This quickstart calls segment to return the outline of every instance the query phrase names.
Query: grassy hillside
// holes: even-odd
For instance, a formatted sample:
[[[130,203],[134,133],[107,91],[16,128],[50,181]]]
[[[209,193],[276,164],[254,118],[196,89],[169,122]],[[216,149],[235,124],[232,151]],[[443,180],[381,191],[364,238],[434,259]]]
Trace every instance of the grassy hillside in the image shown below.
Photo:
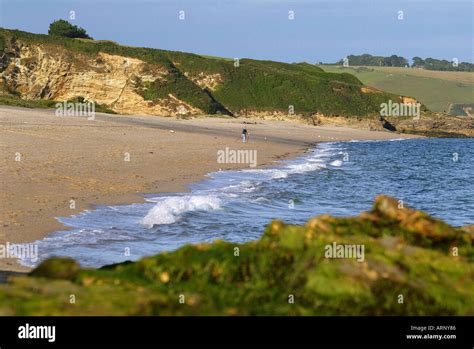
[[[174,252],[144,258],[137,262],[128,262],[97,269],[82,269],[72,259],[56,258],[45,261],[27,277],[13,277],[8,284],[0,285],[0,315],[357,315],[472,315],[474,311],[474,263],[473,235],[466,230],[454,228],[419,211],[398,207],[397,200],[382,196],[377,198],[373,210],[352,218],[338,218],[322,216],[309,220],[305,226],[287,225],[279,221],[271,223],[260,240],[243,244],[221,242],[185,246]],[[333,243],[365,246],[364,259],[359,261],[353,258],[328,258],[326,251]],[[75,296],[75,303],[70,303],[71,295]]]
[[[306,63],[293,64],[245,59],[241,59],[239,67],[235,67],[233,60],[211,58],[189,53],[168,51],[156,49],[122,46],[110,41],[98,41],[79,39],[73,39],[28,33],[15,30],[0,29],[0,37],[4,40],[6,48],[17,42],[42,45],[47,49],[52,50],[56,47],[66,48],[70,53],[78,52],[95,58],[99,52],[137,58],[151,64],[157,64],[166,68],[168,73],[165,81],[144,84],[138,87],[141,95],[150,100],[154,100],[170,93],[182,100],[210,114],[221,112],[241,113],[247,111],[276,111],[287,113],[290,105],[294,106],[295,113],[308,114],[319,112],[329,115],[376,115],[379,111],[379,105],[388,99],[397,100],[398,96],[385,93],[365,93],[361,91],[362,83],[352,75],[344,73],[328,73],[317,67]],[[187,77],[202,74],[219,74],[222,81],[215,91],[203,90]]]
[[[433,111],[442,112],[447,110],[450,103],[457,104],[465,104],[474,103],[474,73],[468,72],[446,72],[434,71],[410,68],[394,67],[351,67],[345,68],[341,66],[333,65],[320,65],[320,67],[326,71],[335,73],[346,72],[354,75],[365,84],[382,90],[401,95],[410,96],[414,97]]]

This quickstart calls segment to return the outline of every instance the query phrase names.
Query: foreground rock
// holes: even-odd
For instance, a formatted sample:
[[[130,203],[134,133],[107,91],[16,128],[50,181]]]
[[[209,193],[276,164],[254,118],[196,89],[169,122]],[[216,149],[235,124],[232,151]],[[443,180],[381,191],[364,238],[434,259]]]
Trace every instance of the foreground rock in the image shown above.
[[[117,264],[99,269],[78,269],[76,263],[68,259],[47,260],[29,276],[11,278],[9,284],[0,286],[0,314],[5,315],[472,315],[474,311],[474,263],[473,234],[467,229],[454,228],[419,211],[399,207],[395,199],[381,196],[377,198],[372,210],[353,218],[336,218],[324,215],[310,220],[305,226],[289,225],[276,221],[271,223],[260,240],[243,244],[236,244],[218,241],[212,244],[189,245],[172,252],[144,258],[137,262]]]

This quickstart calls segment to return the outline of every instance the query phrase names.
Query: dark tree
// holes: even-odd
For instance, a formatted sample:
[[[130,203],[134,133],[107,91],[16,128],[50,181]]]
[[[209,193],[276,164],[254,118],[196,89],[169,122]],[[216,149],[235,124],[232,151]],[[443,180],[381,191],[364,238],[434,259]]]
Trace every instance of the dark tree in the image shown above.
[[[412,58],[413,62],[412,67],[424,67],[425,62],[424,61],[423,59],[417,56]]]
[[[73,25],[67,21],[61,19],[55,21],[50,24],[48,34],[51,35],[66,37],[71,38],[81,38],[92,39],[86,32],[86,30],[80,27]]]

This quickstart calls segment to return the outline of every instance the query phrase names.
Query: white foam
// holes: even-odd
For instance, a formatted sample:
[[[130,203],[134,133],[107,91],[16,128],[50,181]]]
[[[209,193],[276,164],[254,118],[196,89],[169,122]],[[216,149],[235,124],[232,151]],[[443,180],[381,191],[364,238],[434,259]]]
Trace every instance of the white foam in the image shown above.
[[[141,221],[141,223],[149,227],[161,224],[170,224],[176,222],[183,213],[200,210],[213,210],[221,208],[221,199],[214,195],[187,195],[185,196],[168,197],[160,199]]]
[[[247,180],[243,180],[243,181],[237,184],[230,185],[221,189],[221,191],[233,193],[234,192],[240,193],[242,192],[249,193],[255,191],[260,183],[261,182],[256,182]]]
[[[290,165],[284,168],[269,169],[255,170],[248,170],[254,173],[266,176],[270,179],[280,179],[289,177],[287,175],[309,172],[318,170],[326,167],[325,164],[320,161],[310,161],[312,162],[307,162],[299,164]]]
[[[133,236],[129,236],[126,232],[120,232],[113,229],[110,231],[104,231],[101,229],[78,229],[77,231],[56,233],[34,242],[38,246],[38,250],[42,257],[46,257],[54,255],[62,255],[62,251],[66,251],[68,247],[73,247],[78,245],[99,246],[108,241],[122,241],[133,240]],[[18,261],[21,265],[29,267],[34,267],[41,261],[32,260],[28,258],[19,258]],[[50,254],[48,251],[55,251],[55,253]]]
[[[253,203],[258,203],[265,202],[263,203],[268,203],[271,201],[267,198],[263,197],[257,197],[257,198],[250,201]]]
[[[279,170],[275,169],[276,170],[272,170],[268,173],[270,173],[270,178],[273,179],[279,179],[286,178],[288,175],[288,171],[283,170]]]
[[[341,167],[343,163],[341,160],[335,160],[331,162],[330,165],[336,167]]]
[[[320,150],[324,153],[318,152],[303,160],[306,162],[294,163],[283,167],[268,169],[262,169],[242,170],[248,173],[254,173],[263,176],[265,176],[270,179],[278,179],[287,178],[288,175],[295,174],[310,172],[325,168],[326,168],[323,158],[330,156],[334,154],[328,152],[335,150],[326,148]]]
[[[390,141],[388,142],[395,141],[402,141],[411,139],[409,138],[394,138],[392,139],[387,139],[369,140],[351,140],[347,142],[352,143],[372,143],[377,142],[375,143],[384,142]]]
[[[317,170],[326,167],[323,163],[319,162],[308,162],[304,163],[290,166],[288,172],[293,173],[303,173]]]

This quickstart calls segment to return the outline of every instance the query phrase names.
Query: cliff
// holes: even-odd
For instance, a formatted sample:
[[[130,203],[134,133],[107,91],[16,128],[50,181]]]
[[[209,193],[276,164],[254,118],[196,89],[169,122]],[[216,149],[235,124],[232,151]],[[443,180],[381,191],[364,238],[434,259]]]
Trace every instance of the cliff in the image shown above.
[[[375,115],[379,112],[380,104],[389,99],[402,102],[402,97],[368,89],[353,75],[347,74],[327,73],[313,65],[305,63],[292,64],[244,59],[237,61],[206,57],[194,54],[136,47],[122,46],[110,41],[98,41],[33,34],[15,30],[0,29],[0,94],[19,97],[23,100],[63,101],[80,97],[100,104],[118,113],[165,115],[188,115],[207,114],[250,115],[254,113],[285,114],[311,115],[315,113],[321,113],[328,116]]]

